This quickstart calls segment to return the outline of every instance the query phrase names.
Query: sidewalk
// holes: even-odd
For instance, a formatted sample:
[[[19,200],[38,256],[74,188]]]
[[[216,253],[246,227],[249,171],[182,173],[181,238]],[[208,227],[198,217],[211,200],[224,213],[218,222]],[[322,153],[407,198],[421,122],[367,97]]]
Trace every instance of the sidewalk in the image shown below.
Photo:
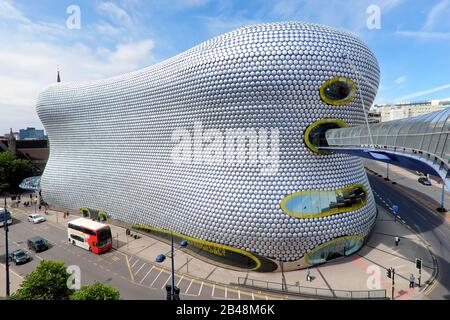
[[[342,258],[316,267],[311,268],[313,281],[308,283],[305,279],[305,270],[299,270],[284,273],[287,284],[337,290],[363,290],[386,289],[388,297],[391,292],[391,280],[386,277],[386,269],[392,267],[396,269],[395,288],[395,299],[422,299],[425,288],[424,284],[432,278],[434,268],[432,256],[419,237],[401,224],[394,222],[392,216],[379,206],[379,215],[371,237],[366,245],[357,253],[349,257]],[[177,273],[196,279],[206,280],[215,283],[234,287],[238,281],[238,277],[247,277],[251,279],[280,283],[283,275],[279,272],[272,273],[244,272],[234,271],[207,263],[180,250],[175,253],[175,268]],[[134,256],[155,266],[163,266],[170,271],[170,258],[160,265],[154,261],[157,254],[166,253],[171,249],[168,244],[144,235],[138,240],[125,235],[125,229],[111,224],[114,248],[130,256]],[[418,282],[418,272],[415,268],[415,258],[421,258],[423,262],[421,288],[409,289],[409,277],[412,272]],[[50,210],[46,218],[55,223],[66,225],[68,221],[78,217],[78,215],[71,214],[69,219],[64,219],[62,212]],[[399,236],[401,240],[399,246],[395,246],[394,236]]]
[[[10,269],[10,294],[14,293],[20,286],[23,280],[23,277],[22,277]],[[2,298],[6,297],[6,291],[5,287],[6,281],[5,276],[6,278],[5,265],[2,263],[0,263],[0,298]]]

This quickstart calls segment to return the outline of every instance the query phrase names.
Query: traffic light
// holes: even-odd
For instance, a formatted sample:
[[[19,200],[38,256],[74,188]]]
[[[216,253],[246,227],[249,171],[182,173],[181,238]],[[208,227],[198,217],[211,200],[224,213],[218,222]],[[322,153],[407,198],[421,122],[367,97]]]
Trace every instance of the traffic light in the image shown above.
[[[416,268],[418,269],[422,269],[422,260],[420,259],[416,259]]]
[[[390,267],[388,270],[387,268],[387,277],[390,278],[392,277],[392,271]]]

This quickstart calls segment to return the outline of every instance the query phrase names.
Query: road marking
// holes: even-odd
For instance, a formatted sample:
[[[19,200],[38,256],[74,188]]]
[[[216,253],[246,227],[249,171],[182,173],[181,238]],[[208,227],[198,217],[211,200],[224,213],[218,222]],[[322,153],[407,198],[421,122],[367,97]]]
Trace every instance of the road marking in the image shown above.
[[[183,274],[177,283],[176,286],[178,286],[184,277]]]
[[[255,299],[253,291],[251,294],[252,296],[252,300],[256,300]]]
[[[154,268],[154,266],[151,267],[151,268],[140,282],[141,285],[146,278],[151,272]]]
[[[160,275],[163,271],[162,268],[159,273],[150,285],[152,288],[153,285],[156,281]]]
[[[171,276],[169,276],[161,288],[162,289],[164,289],[168,282],[171,278]]]
[[[187,293],[188,292],[194,280],[195,279],[192,279],[186,291],[184,292]]]
[[[214,284],[212,289],[212,293],[211,296],[214,297],[215,288],[215,284]]]
[[[133,264],[131,267],[132,268],[136,265],[139,260],[138,258]]]
[[[225,298],[227,298],[227,287],[225,287]]]
[[[128,267],[132,282],[134,283],[135,282],[133,273],[130,265],[129,260],[127,255],[125,255],[127,266]]]
[[[241,300],[240,290],[238,290],[238,300]]]
[[[142,266],[137,270],[139,271],[136,271],[135,275],[137,275],[146,264],[145,261]]]
[[[199,293],[198,291],[198,296],[200,296],[203,286],[204,282],[202,282],[200,288]]]

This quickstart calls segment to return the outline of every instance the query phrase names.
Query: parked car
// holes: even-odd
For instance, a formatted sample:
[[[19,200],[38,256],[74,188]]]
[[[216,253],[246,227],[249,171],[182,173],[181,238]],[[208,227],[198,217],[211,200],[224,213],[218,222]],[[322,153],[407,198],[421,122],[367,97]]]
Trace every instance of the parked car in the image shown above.
[[[427,186],[431,186],[431,183],[427,177],[421,176],[423,177],[418,178],[418,182],[422,184]]]
[[[42,216],[39,214],[29,214],[27,218],[29,222],[36,224],[39,223],[46,221],[46,219]]]
[[[34,251],[37,252],[41,252],[47,250],[49,247],[47,240],[39,236],[35,236],[27,241],[28,247],[29,249]]]
[[[27,263],[27,262],[31,261],[31,257],[28,253],[28,252],[22,249],[21,249],[13,251],[10,255],[9,253],[9,259],[10,261],[14,261],[16,265],[23,264]]]
[[[0,227],[4,227],[5,223],[5,219],[8,225],[12,224],[12,219],[11,214],[7,209],[5,215],[5,210],[2,208],[0,208]]]

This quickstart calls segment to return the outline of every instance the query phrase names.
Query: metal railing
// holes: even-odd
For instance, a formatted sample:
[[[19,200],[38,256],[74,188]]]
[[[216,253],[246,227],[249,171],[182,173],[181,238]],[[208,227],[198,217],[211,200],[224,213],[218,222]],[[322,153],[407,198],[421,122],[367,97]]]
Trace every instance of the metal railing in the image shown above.
[[[362,290],[358,291],[346,290],[338,290],[323,288],[306,287],[302,286],[285,284],[283,289],[283,283],[271,282],[260,280],[238,277],[238,284],[241,286],[274,292],[285,294],[289,294],[302,296],[333,299],[387,299],[386,289],[374,290]]]

